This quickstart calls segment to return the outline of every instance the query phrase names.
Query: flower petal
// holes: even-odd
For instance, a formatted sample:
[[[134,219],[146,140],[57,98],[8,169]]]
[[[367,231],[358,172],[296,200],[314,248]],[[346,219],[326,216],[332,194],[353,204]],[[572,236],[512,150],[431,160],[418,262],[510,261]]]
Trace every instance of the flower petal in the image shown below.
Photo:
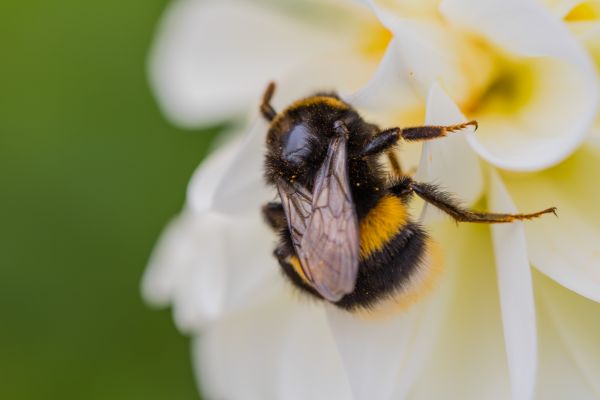
[[[220,320],[195,341],[194,352],[195,369],[206,398],[245,399],[291,399],[350,399],[349,388],[327,325],[321,305],[301,303],[287,291],[282,291],[270,302]]]
[[[262,205],[274,198],[275,192],[266,186],[263,177],[263,168],[265,148],[265,138],[268,127],[266,122],[261,117],[254,122],[233,155],[229,164],[223,166],[223,177],[216,186],[212,206],[215,211],[231,215],[246,214],[258,214]]]
[[[202,213],[211,210],[213,205],[213,198],[218,186],[228,176],[224,175],[243,145],[243,140],[240,134],[236,132],[230,134],[231,138],[216,149],[205,159],[202,162],[195,171],[188,186],[187,193],[187,205],[196,213]]]
[[[404,398],[409,392],[431,355],[432,349],[440,332],[440,326],[445,317],[447,301],[453,290],[456,265],[449,261],[445,272],[441,280],[427,297],[407,310],[391,315],[369,317],[364,315],[359,316],[331,308],[327,312],[331,329],[341,356],[352,391],[354,400],[375,399]]]
[[[223,1],[205,2],[194,0],[181,0],[173,3],[161,24],[157,41],[151,55],[150,77],[163,109],[177,123],[186,126],[193,126],[220,121],[247,110],[249,104],[254,104],[268,81],[281,78],[283,73],[290,68],[319,54],[326,54],[345,45],[344,37],[312,25],[305,24],[298,19],[249,2],[229,2]]]
[[[444,323],[440,328],[439,340],[432,350],[433,357],[420,376],[411,393],[411,399],[510,399],[510,385],[503,342],[501,320],[497,292],[497,284],[493,267],[492,250],[487,226],[462,224],[457,227],[448,228],[447,241],[440,243],[448,253],[447,258],[458,271],[453,296],[449,301]]]
[[[189,218],[188,222],[191,226],[191,230],[181,232],[180,243],[186,246],[186,251],[172,257],[166,262],[172,262],[179,257],[186,256],[187,266],[184,274],[179,275],[172,297],[174,318],[179,330],[183,332],[192,332],[200,329],[208,322],[219,316],[223,309],[227,284],[226,252],[223,228],[224,222],[223,217],[213,214],[206,214],[195,218],[184,214],[182,218]]]
[[[535,79],[535,94],[516,116],[502,118],[484,114],[480,119],[482,128],[478,135],[468,139],[474,150],[491,163],[501,168],[512,170],[527,171],[539,170],[557,164],[571,154],[583,141],[589,127],[592,123],[598,107],[598,85],[595,68],[585,49],[569,32],[565,26],[540,5],[533,1],[515,0],[443,0],[440,10],[451,21],[482,34],[494,44],[514,55],[527,58],[534,57],[528,61],[533,71],[532,75]]]
[[[453,133],[446,137],[426,142],[423,147],[419,168],[415,179],[426,182],[439,184],[446,190],[456,195],[466,204],[473,204],[481,195],[483,188],[483,178],[479,161],[477,155],[471,150],[465,138],[474,134],[470,128],[460,132]],[[458,108],[438,84],[433,83],[428,97],[427,112],[425,124],[430,125],[450,125],[467,121]]]
[[[178,285],[186,275],[192,258],[194,238],[192,239],[194,223],[193,218],[189,215],[180,215],[171,221],[165,229],[156,245],[143,277],[141,287],[143,297],[147,302],[156,306],[166,307],[171,302]]]
[[[505,343],[512,388],[512,399],[516,400],[532,398],[534,392],[537,363],[536,321],[534,303],[533,286],[525,239],[525,233],[522,221],[509,224],[496,224],[491,226],[497,270]],[[496,212],[516,213],[517,211],[500,177],[496,172],[492,170],[490,182],[490,192],[489,201],[490,209]]]
[[[281,363],[278,382],[279,392],[277,399],[295,400],[320,399],[328,400],[335,399],[352,399],[349,383],[346,376],[330,330],[328,324],[324,309],[324,304],[309,304],[301,303],[294,307],[290,314],[292,320],[286,334],[284,346],[280,355]],[[299,302],[301,299],[293,299]]]
[[[600,253],[600,214],[597,206],[600,202],[600,194],[589,180],[600,174],[600,149],[594,148],[588,146],[579,151],[571,158],[559,166],[547,171],[533,175],[506,176],[506,185],[519,210],[526,212],[539,210],[551,206],[557,206],[559,218],[548,216],[524,224],[531,264],[562,285],[588,298],[600,302],[600,265],[597,258]]]
[[[543,276],[538,276],[536,280],[536,287],[540,294],[541,301],[547,312],[547,317],[551,321],[576,367],[569,373],[574,374],[580,374],[594,394],[600,397],[600,382],[598,378],[600,374],[600,343],[597,338],[600,331],[600,305],[564,288]]]
[[[577,296],[572,294],[566,295],[566,290],[561,290],[550,283],[555,288],[549,288],[547,280],[539,274],[535,277],[536,287],[540,293],[541,300],[538,304],[538,316],[540,359],[538,375],[538,384],[536,388],[536,399],[540,400],[569,398],[587,400],[597,399],[599,394],[597,387],[597,374],[589,375],[597,370],[597,330],[583,333],[582,329],[597,327],[598,315],[597,307],[590,315],[584,311],[591,311],[589,305],[594,304],[588,301],[585,307],[579,300],[575,308],[572,301],[567,301],[568,306],[564,305],[559,309],[547,303],[547,298],[560,292],[558,301],[562,303],[566,297]],[[576,324],[571,328],[564,329],[567,322]],[[563,322],[559,321],[563,317],[567,319]],[[596,363],[595,367],[591,365],[590,361]],[[575,315],[569,316],[570,311]],[[577,344],[573,341],[582,341]]]
[[[282,294],[281,300],[245,310],[220,319],[206,329],[201,336],[195,338],[193,350],[193,358],[198,383],[205,397],[211,399],[236,399],[261,400],[276,399],[277,385],[272,384],[276,376],[279,358],[289,325],[289,313],[290,301]]]
[[[190,208],[183,211],[181,215],[174,219],[165,230],[154,250],[142,279],[142,292],[145,299],[150,303],[165,306],[173,299],[177,286],[185,279],[191,265],[195,263],[195,258],[202,243],[202,230],[204,214],[209,210],[212,203],[212,198],[218,183],[222,178],[226,166],[230,163],[235,151],[240,144],[240,140],[232,139],[218,150],[209,155],[195,171],[188,189],[188,197],[187,202]]]

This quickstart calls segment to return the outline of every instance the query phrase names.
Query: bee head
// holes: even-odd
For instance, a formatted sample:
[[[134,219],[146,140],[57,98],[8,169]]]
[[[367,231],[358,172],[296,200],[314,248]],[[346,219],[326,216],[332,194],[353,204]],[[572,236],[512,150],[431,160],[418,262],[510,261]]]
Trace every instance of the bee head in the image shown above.
[[[268,181],[273,182],[278,178],[282,177],[287,180],[297,180],[308,188],[312,187],[312,181],[324,159],[330,142],[335,136],[334,126],[337,121],[345,117],[350,107],[333,96],[313,96],[293,104],[275,118],[270,127],[267,136],[266,176]]]

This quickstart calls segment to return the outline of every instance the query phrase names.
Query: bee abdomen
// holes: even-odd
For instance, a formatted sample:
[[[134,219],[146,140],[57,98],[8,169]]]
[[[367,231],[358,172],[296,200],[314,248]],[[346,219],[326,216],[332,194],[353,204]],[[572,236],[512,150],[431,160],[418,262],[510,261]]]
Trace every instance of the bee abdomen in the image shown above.
[[[339,307],[350,310],[362,309],[369,310],[376,310],[382,302],[392,299],[397,299],[410,285],[414,277],[420,274],[426,265],[427,247],[429,240],[427,234],[416,223],[406,222],[400,230],[379,249],[371,253],[369,257],[361,260],[355,290],[335,304]]]

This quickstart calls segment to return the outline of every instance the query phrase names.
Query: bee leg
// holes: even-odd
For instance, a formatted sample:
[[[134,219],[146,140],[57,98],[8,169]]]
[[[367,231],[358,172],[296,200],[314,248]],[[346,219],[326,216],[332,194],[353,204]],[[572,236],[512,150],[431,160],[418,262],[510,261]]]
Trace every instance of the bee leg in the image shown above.
[[[467,122],[459,124],[444,126],[423,126],[404,128],[401,130],[400,135],[404,140],[411,141],[417,141],[434,139],[444,137],[449,133],[459,131],[472,125],[477,131],[478,125],[476,120],[472,120]]]
[[[404,128],[392,128],[382,131],[371,139],[365,146],[362,151],[361,156],[366,156],[375,155],[387,150],[396,144],[400,138],[409,141],[417,141],[434,139],[444,137],[449,133],[461,130],[469,126],[473,126],[477,129],[477,122],[474,120],[468,122],[454,125],[442,126],[424,126]]]
[[[424,200],[438,208],[449,215],[458,222],[497,223],[508,223],[520,220],[527,220],[539,217],[545,214],[552,213],[556,215],[557,208],[553,207],[540,211],[528,214],[483,213],[470,210],[464,207],[449,193],[442,191],[438,186],[425,183],[418,183],[405,176],[400,182],[390,189],[394,193],[403,197],[415,193]]]
[[[271,105],[270,102],[275,90],[275,82],[270,82],[267,87],[263,95],[262,100],[260,107],[260,111],[264,118],[268,120],[268,121],[272,121],[275,117],[277,113]]]
[[[380,132],[380,133],[370,139],[367,143],[362,150],[361,155],[362,157],[376,155],[388,150],[397,143],[400,137],[401,128],[391,128]]]
[[[262,207],[262,212],[265,222],[274,230],[278,231],[283,228],[287,227],[284,210],[282,204],[277,202],[269,202]]]

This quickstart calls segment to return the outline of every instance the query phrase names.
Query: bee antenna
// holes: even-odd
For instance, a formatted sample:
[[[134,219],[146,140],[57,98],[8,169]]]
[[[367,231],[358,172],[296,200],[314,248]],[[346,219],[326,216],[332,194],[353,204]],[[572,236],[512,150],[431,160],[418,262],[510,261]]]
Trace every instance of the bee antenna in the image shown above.
[[[272,81],[271,81],[264,92],[262,97],[262,101],[260,107],[260,111],[264,118],[268,120],[269,122],[273,120],[277,114],[277,113],[271,105],[270,102],[273,96],[276,86],[276,84]]]

